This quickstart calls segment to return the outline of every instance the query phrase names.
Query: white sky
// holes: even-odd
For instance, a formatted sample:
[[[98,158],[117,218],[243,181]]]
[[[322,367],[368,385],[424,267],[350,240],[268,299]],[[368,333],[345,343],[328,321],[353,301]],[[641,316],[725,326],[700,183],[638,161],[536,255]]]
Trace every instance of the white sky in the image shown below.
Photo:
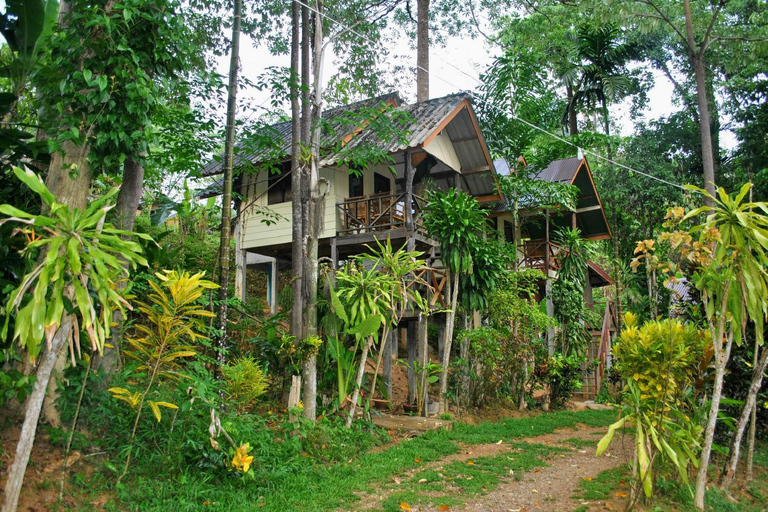
[[[434,45],[430,50],[430,97],[436,98],[464,90],[469,91],[477,88],[480,73],[486,69],[500,52],[485,42],[482,38],[455,37],[449,39],[444,47]],[[287,66],[289,62],[289,55],[278,56],[270,55],[266,48],[257,48],[248,37],[244,36],[241,42],[241,74],[253,81],[270,66]],[[673,87],[661,73],[654,72],[655,86],[650,92],[648,108],[643,115],[643,120],[648,121],[668,115],[679,109],[673,103]],[[629,115],[630,101],[611,107],[612,118],[618,126],[620,134],[625,136],[633,134],[633,127]],[[416,52],[403,37],[392,50],[391,55],[401,55],[411,61],[406,63],[415,70]],[[239,105],[250,100],[257,104],[267,105],[269,95],[268,91],[240,90]],[[403,85],[399,91],[401,95],[412,99],[415,98],[415,80]],[[222,57],[218,63],[218,70],[223,76],[228,76],[229,57]],[[720,141],[728,147],[732,147],[735,141],[731,133],[726,131]],[[334,74],[332,59],[327,59],[327,66],[323,76],[325,81]]]
[[[448,37],[444,46],[433,44],[430,49],[430,97],[435,98],[462,91],[474,91],[478,86],[479,77],[502,51],[480,36],[474,39],[465,37]],[[674,104],[674,88],[667,78],[660,72],[651,69],[654,79],[654,86],[648,93],[648,102],[638,121],[648,122],[668,116],[681,108]],[[289,55],[278,56],[270,55],[266,48],[256,47],[248,37],[244,36],[241,41],[241,74],[253,81],[270,66],[289,66]],[[400,31],[393,47],[389,48],[391,62],[396,62],[412,69],[414,77],[396,88],[405,101],[415,101],[415,80],[416,56],[415,43],[406,39],[404,32]],[[612,131],[626,137],[634,134],[634,127],[630,116],[631,98],[610,107]],[[256,105],[269,106],[269,92],[252,90],[240,90],[238,103],[242,105],[246,102]],[[724,128],[719,139],[723,149],[734,149],[737,144],[735,133]],[[328,49],[324,74],[325,85],[334,72],[332,52]],[[224,76],[228,75],[229,57],[221,57],[218,62],[218,71]],[[728,119],[724,117],[721,126],[728,126]],[[237,119],[244,117],[242,111]],[[488,34],[489,27],[483,27]]]

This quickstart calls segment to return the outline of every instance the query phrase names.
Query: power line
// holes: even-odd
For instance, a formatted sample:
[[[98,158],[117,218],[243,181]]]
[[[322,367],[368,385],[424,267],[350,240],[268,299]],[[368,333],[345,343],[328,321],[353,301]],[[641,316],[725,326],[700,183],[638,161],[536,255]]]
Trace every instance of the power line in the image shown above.
[[[521,118],[514,114],[509,114],[512,118],[546,134],[562,142],[572,146],[603,161],[610,163],[619,167],[665,184],[682,189],[683,190],[689,190],[680,185],[663,179],[614,161],[610,159],[592,151],[583,149],[576,144],[562,137],[552,133],[526,120]]]
[[[300,5],[307,8],[320,16],[333,22],[342,27],[349,32],[367,41],[374,46],[379,44],[368,37],[345,24],[319,11],[300,0],[292,0]],[[437,75],[432,75],[436,78],[453,87],[460,89],[457,85]],[[428,74],[430,74],[429,70],[417,64],[416,68],[423,71]]]
[[[663,179],[620,163],[590,150],[585,150],[573,142],[566,139],[516,115],[513,113],[508,114],[514,119],[555,139],[581,150],[585,153],[605,162],[626,170],[668,185],[674,187],[687,191],[688,189],[678,184]],[[378,44],[368,37],[345,24],[328,16],[300,0],[292,0],[300,5],[323,17],[341,26],[346,30],[367,41],[373,45]],[[461,73],[474,80],[480,85],[485,85],[479,79],[467,73],[458,67],[444,59],[438,55],[436,55],[438,59]],[[457,89],[461,89],[459,86],[437,75],[430,73],[430,71],[417,64],[417,68]]]

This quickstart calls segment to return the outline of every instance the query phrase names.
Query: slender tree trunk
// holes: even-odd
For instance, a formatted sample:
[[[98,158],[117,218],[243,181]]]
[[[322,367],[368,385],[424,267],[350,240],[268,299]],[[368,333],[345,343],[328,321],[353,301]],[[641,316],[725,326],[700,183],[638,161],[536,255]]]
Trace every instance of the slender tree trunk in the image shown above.
[[[722,392],[724,372],[726,364],[730,355],[733,339],[732,331],[728,333],[726,346],[723,348],[723,338],[726,322],[724,318],[725,312],[724,309],[721,314],[722,319],[718,319],[719,328],[711,328],[715,353],[715,375],[714,388],[712,393],[710,410],[704,436],[695,486],[694,504],[700,510],[704,510],[704,500],[708,475],[708,468]],[[725,299],[727,303],[727,292]]]
[[[388,343],[389,335],[389,329],[386,325],[382,331],[381,344],[380,342],[377,360],[371,386],[370,398],[374,398],[376,391],[376,386],[378,378],[378,374],[381,367],[382,362],[389,349]]]
[[[704,172],[704,187],[711,195],[715,196],[715,175],[711,125],[706,83],[706,72],[703,54],[697,48],[693,32],[693,24],[690,4],[690,0],[683,0],[684,8],[687,41],[691,63],[694,73],[696,84],[700,133],[702,149],[702,160]],[[704,203],[710,206],[714,206],[712,199],[706,198]]]
[[[300,58],[299,38],[300,28],[300,8],[298,3],[293,2],[292,7],[291,71],[291,81],[290,85],[292,120],[291,164],[292,222],[292,280],[293,302],[291,313],[290,333],[298,339],[303,338],[303,298],[302,285],[304,256],[303,251],[303,245],[304,229],[302,223],[302,187],[300,153],[301,133],[301,100],[299,88],[300,72],[299,64]]]
[[[440,376],[440,381],[439,412],[444,414],[447,410],[447,405],[445,396],[447,392],[447,382],[454,328],[454,323],[458,299],[459,273],[453,273],[446,267],[448,274],[447,278],[452,279],[451,286],[451,305],[450,310],[446,313],[445,340],[445,345],[442,363],[442,368]]]
[[[417,102],[421,103],[429,99],[429,8],[430,0],[417,0],[418,5],[417,8]]]
[[[352,395],[349,411],[349,415],[346,421],[346,428],[351,428],[355,413],[357,404],[359,397],[366,366],[368,353],[373,342],[373,336],[367,338],[364,344],[356,379],[356,385]]]
[[[756,396],[761,387],[763,378],[763,374],[768,364],[768,349],[763,349],[757,365],[754,365],[750,388],[737,425],[735,435],[732,436],[730,444],[729,458],[723,469],[723,475],[721,484],[722,488],[727,489],[732,484],[735,477],[740,457],[740,449],[743,436],[753,411],[756,405]],[[759,348],[756,344],[755,348],[756,352]]]
[[[144,167],[141,162],[128,155],[124,164],[123,177],[115,207],[115,224],[118,229],[129,231],[133,230],[136,214],[143,196]],[[96,369],[102,368],[108,376],[119,366],[120,348],[124,317],[120,311],[116,310],[113,314],[113,325],[111,331],[111,347],[105,347],[103,356],[96,356],[95,365]],[[116,284],[120,289],[124,289],[126,285],[125,281],[121,281]]]
[[[20,494],[25,472],[32,449],[42,405],[58,354],[66,347],[72,328],[72,316],[67,315],[52,340],[50,350],[45,352],[37,372],[33,390],[28,399],[26,412],[15,454],[8,476],[5,488],[2,512],[15,512]]]
[[[313,94],[314,101],[311,108],[310,126],[306,127],[311,129],[311,161],[309,167],[308,189],[309,193],[309,215],[305,222],[307,230],[307,259],[304,266],[304,278],[306,313],[305,330],[307,337],[316,336],[318,331],[317,320],[318,247],[318,242],[323,223],[324,195],[320,193],[319,163],[320,139],[321,134],[320,125],[322,113],[322,99],[323,39],[323,16],[314,15]],[[316,419],[317,383],[317,355],[312,355],[305,363],[303,368],[304,396],[304,417],[313,421]],[[316,0],[315,7],[318,11],[323,12],[322,2]]]
[[[229,76],[224,166],[221,231],[219,255],[219,263],[220,273],[218,283],[220,287],[218,293],[219,301],[217,319],[218,336],[217,343],[217,358],[220,365],[226,364],[228,344],[227,332],[228,320],[227,322],[228,310],[227,304],[230,267],[230,251],[231,229],[233,167],[235,136],[235,124],[237,92],[237,82],[239,62],[239,45],[241,18],[242,0],[234,0],[234,7]]]
[[[573,99],[574,93],[572,87],[566,85],[566,91],[568,103],[568,112],[567,110],[568,118],[568,127],[569,135],[574,135],[578,134],[578,129],[577,114],[573,104]]]
[[[756,435],[757,413],[757,407],[756,405],[752,409],[751,416],[748,451],[747,455],[746,470],[746,483],[753,481],[753,474],[754,454]],[[758,360],[757,341],[755,344],[755,351],[753,359],[753,368],[758,367]],[[765,347],[763,351],[768,351]]]

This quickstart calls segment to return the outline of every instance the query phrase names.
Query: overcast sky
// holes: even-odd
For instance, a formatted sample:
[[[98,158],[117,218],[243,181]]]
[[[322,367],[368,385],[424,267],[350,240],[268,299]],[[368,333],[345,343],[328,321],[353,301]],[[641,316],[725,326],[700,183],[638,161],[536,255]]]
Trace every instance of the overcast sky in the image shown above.
[[[481,38],[455,37],[449,39],[444,47],[434,45],[430,50],[430,97],[435,98],[462,91],[471,91],[477,88],[480,75],[493,61],[500,51],[487,43]],[[244,36],[241,42],[241,74],[253,81],[270,66],[289,66],[289,55],[277,56],[271,55],[264,47],[256,47],[248,37]],[[677,109],[672,102],[673,90],[671,85],[663,75],[655,74],[656,85],[649,95],[649,107],[644,116],[645,120],[651,120],[668,115]],[[619,126],[621,135],[630,135],[634,129],[629,119],[629,101],[611,107],[612,117]],[[415,69],[417,52],[409,47],[409,42],[403,38],[390,50],[393,58],[402,56],[411,67]],[[268,106],[269,92],[246,89],[240,91],[239,105],[247,101]],[[415,99],[415,80],[401,85],[398,90],[402,96],[410,100]],[[221,57],[219,61],[218,70],[222,75],[228,75],[229,57]],[[335,70],[332,62],[328,62],[324,74],[325,83],[333,75]]]

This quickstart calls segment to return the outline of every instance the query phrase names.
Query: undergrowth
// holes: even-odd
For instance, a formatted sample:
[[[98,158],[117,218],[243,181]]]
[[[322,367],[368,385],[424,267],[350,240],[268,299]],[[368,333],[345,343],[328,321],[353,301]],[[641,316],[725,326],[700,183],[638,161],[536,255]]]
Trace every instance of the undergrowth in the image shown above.
[[[121,484],[115,486],[116,471],[124,457],[124,444],[131,427],[130,414],[106,393],[93,392],[82,410],[82,424],[90,430],[92,446],[110,454],[87,482],[70,482],[70,487],[87,487],[91,493],[114,493],[114,499],[103,507],[107,510],[176,511],[217,510],[234,512],[257,509],[265,511],[356,509],[362,494],[387,487],[394,475],[418,470],[459,451],[459,444],[514,443],[515,453],[475,459],[469,464],[456,462],[445,465],[439,473],[434,468],[405,482],[380,505],[390,511],[395,500],[420,502],[426,489],[448,507],[496,486],[502,478],[545,464],[546,455],[563,449],[519,443],[522,439],[580,425],[605,426],[616,420],[614,411],[563,411],[476,425],[456,423],[453,430],[430,431],[416,438],[392,444],[388,433],[360,420],[346,430],[341,416],[322,417],[316,424],[287,422],[287,412],[264,403],[251,414],[221,414],[221,425],[237,444],[249,442],[254,461],[248,474],[231,470],[232,453],[220,436],[218,451],[212,446],[208,430],[212,405],[217,403],[220,386],[201,365],[188,369],[192,379],[158,390],[158,394],[178,404],[180,408],[158,422],[151,416],[140,422],[133,467]],[[65,423],[72,414],[76,384],[61,396]],[[67,370],[72,383],[82,379],[83,368]]]

